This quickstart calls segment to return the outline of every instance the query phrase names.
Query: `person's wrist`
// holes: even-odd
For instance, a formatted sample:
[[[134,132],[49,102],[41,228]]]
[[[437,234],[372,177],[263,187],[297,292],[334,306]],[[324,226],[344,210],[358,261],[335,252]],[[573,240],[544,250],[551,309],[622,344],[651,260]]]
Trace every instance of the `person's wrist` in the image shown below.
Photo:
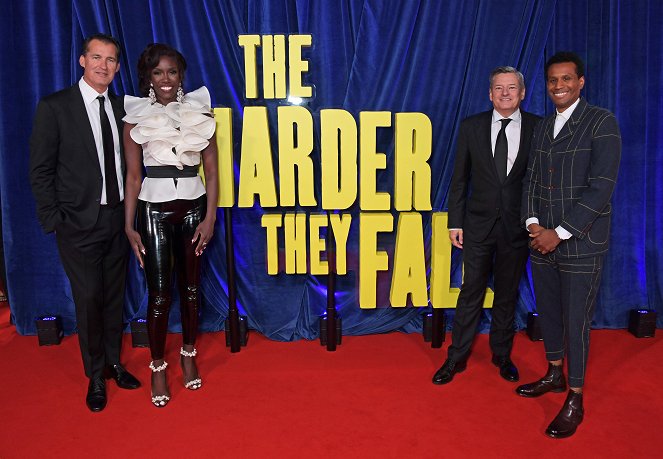
[[[549,231],[552,231],[554,234],[555,239],[556,243],[556,246],[560,244],[562,240],[557,232],[554,229]]]

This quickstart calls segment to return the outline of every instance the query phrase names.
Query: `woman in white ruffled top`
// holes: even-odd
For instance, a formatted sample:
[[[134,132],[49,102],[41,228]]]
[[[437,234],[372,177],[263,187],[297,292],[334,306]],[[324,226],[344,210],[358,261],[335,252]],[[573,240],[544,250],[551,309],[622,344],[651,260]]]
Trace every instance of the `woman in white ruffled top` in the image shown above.
[[[205,86],[184,95],[182,84],[186,63],[179,51],[163,44],[150,44],[141,54],[138,65],[140,90],[149,97],[125,96],[124,141],[127,169],[125,196],[125,230],[134,253],[145,272],[149,294],[147,320],[151,356],[152,384],[152,403],[159,408],[164,406],[171,400],[166,377],[165,345],[170,307],[173,266],[177,274],[180,300],[183,344],[180,350],[180,360],[185,388],[193,390],[200,388],[202,383],[195,360],[200,278],[200,258],[213,234],[216,215],[218,188],[215,122],[211,113],[209,93]],[[205,185],[198,174],[201,157],[204,167]],[[143,164],[148,175],[143,179]]]

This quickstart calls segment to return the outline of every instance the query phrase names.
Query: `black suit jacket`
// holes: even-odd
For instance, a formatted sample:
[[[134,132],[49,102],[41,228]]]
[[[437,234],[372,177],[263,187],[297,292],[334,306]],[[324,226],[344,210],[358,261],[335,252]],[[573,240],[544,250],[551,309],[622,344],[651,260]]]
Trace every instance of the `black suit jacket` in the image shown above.
[[[37,216],[45,232],[57,230],[59,234],[70,235],[83,233],[93,227],[98,218],[103,180],[93,133],[78,84],[43,98],[37,106],[30,143],[30,179],[37,206]],[[113,110],[120,140],[122,173],[125,174],[125,165],[122,147],[123,118],[124,114],[123,99],[108,92]]]
[[[503,183],[500,182],[495,166],[491,144],[491,135],[492,109],[469,117],[462,121],[458,137],[454,171],[451,183],[448,211],[448,228],[462,228],[464,237],[476,242],[482,242],[488,235],[498,217],[501,218],[510,243],[514,247],[521,247],[528,243],[528,235],[520,220],[520,210],[522,191],[522,181],[526,171],[533,130],[540,117],[521,110],[521,133],[519,150],[514,165]]]
[[[535,129],[527,174],[524,183],[522,201],[522,221],[535,216],[544,228],[553,229],[560,225],[572,234],[571,238],[560,242],[555,252],[562,258],[579,258],[600,255],[608,250],[611,213],[611,197],[616,183],[621,155],[621,135],[615,116],[607,110],[589,104],[582,97],[578,105],[557,136],[553,138],[555,114],[545,118]]]

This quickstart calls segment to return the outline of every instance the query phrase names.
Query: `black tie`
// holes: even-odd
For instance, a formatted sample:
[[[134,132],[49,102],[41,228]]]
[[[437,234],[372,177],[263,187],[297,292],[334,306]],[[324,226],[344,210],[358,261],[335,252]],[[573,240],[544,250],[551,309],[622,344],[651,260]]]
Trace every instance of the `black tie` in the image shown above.
[[[106,201],[108,206],[114,207],[118,205],[120,200],[115,161],[114,142],[110,123],[104,106],[105,96],[98,96],[100,117],[102,132],[102,139],[104,154],[104,164],[106,188]]]
[[[508,118],[500,119],[502,125],[497,137],[495,145],[494,159],[496,168],[500,182],[504,182],[507,174],[507,167],[508,145],[505,130],[508,123],[513,120]]]

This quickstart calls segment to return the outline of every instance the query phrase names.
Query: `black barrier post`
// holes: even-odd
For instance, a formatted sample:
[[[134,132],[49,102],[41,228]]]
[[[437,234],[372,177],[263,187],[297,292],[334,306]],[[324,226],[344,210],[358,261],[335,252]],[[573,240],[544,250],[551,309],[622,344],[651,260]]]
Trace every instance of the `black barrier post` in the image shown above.
[[[331,213],[327,212],[328,222],[326,237],[328,269],[329,271],[327,278],[327,308],[326,312],[327,318],[327,344],[327,351],[335,351],[337,346],[337,317],[335,305],[335,291],[336,269],[335,250],[332,249],[333,241],[331,223],[329,217]]]
[[[445,325],[444,314],[443,309],[439,308],[432,308],[432,331],[431,348],[441,348],[444,340]]]
[[[230,340],[230,348],[232,354],[241,351],[240,332],[240,323],[239,312],[237,307],[236,292],[235,270],[234,247],[233,234],[231,216],[231,209],[227,207],[224,210],[224,218],[226,246],[226,258],[228,282],[228,294],[229,306],[228,317]]]

